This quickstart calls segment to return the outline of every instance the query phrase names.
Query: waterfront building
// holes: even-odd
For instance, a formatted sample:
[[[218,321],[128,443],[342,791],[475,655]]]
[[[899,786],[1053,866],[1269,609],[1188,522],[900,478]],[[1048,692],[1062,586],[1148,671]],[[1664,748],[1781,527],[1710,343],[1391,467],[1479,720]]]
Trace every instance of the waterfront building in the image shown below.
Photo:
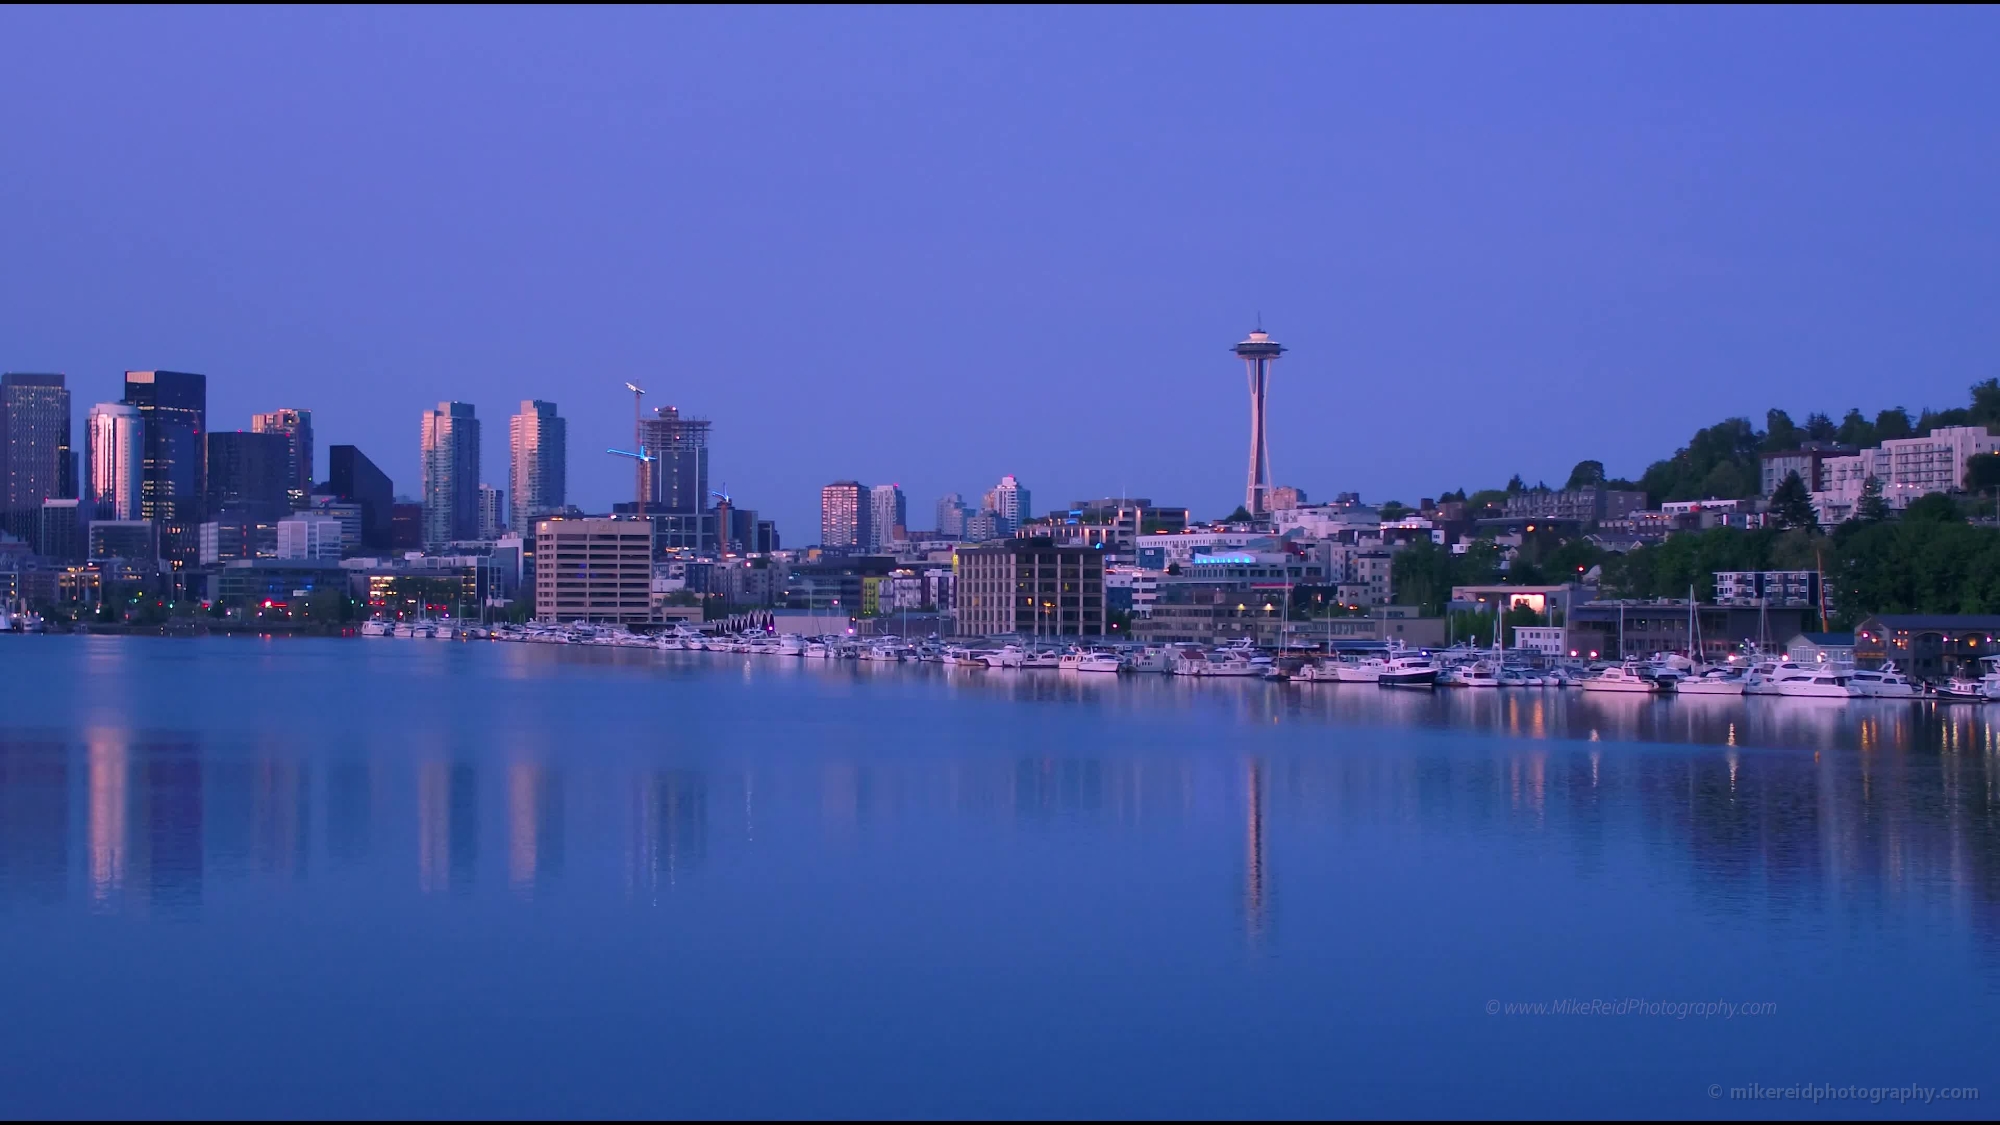
[[[1891,660],[1906,674],[1930,680],[1973,669],[1979,657],[2000,654],[1995,640],[2000,639],[2000,615],[1904,614],[1876,614],[1860,621],[1854,633],[1854,660],[1859,667],[1876,668]]]
[[[459,402],[441,402],[436,409],[426,412],[422,420],[423,512],[423,545],[428,550],[455,541],[478,538],[478,493],[480,465],[480,429],[473,405]]]
[[[1856,636],[1852,633],[1813,632],[1798,634],[1785,643],[1784,652],[1787,659],[1803,664],[1830,664],[1852,666],[1855,661]]]
[[[1648,600],[1601,600],[1573,604],[1566,617],[1571,655],[1592,659],[1643,658],[1659,652],[1685,652],[1689,647],[1689,602],[1684,599],[1656,599]],[[1777,652],[1780,638],[1799,635],[1807,611],[1797,608],[1695,605],[1704,660],[1721,661],[1746,642],[1756,643],[1766,652]]]
[[[141,518],[141,498],[144,463],[144,442],[143,421],[137,408],[124,403],[101,403],[92,407],[87,417],[85,435],[85,481],[83,489],[87,519],[132,520]]]
[[[822,517],[821,546],[834,549],[865,549],[872,540],[872,505],[870,489],[856,481],[848,480],[831,483],[822,489]]]
[[[956,627],[959,635],[1099,636],[1105,634],[1104,554],[1098,549],[1059,546],[1047,538],[1002,540],[993,544],[961,548],[955,553],[956,589]]]
[[[213,516],[236,510],[255,520],[272,524],[294,508],[290,499],[292,440],[289,434],[248,432],[212,432],[207,435],[207,491],[203,510]]]
[[[0,527],[21,538],[30,539],[37,534],[44,500],[75,497],[74,464],[71,454],[71,398],[62,374],[7,373],[0,376],[0,464],[4,464],[4,479],[0,479]]]
[[[281,559],[339,559],[342,554],[343,530],[339,520],[314,513],[301,513],[277,522],[275,556]]]
[[[535,614],[538,621],[567,623],[578,620],[625,624],[642,624],[651,621],[651,589],[653,550],[653,524],[645,519],[588,518],[540,520],[536,525],[535,570]]]
[[[936,509],[936,528],[939,537],[949,539],[961,539],[965,537],[967,520],[972,513],[959,493],[948,493],[938,501]]]
[[[345,593],[349,591],[352,575],[337,560],[300,558],[244,558],[225,562],[205,576],[205,596],[211,602],[231,605],[260,606],[269,601],[272,608],[286,608],[323,591]]]
[[[640,438],[644,449],[653,459],[647,474],[648,494],[642,498],[647,513],[699,514],[707,510],[710,496],[708,447],[711,425],[708,420],[683,418],[674,405],[656,408],[655,417],[640,421]]]
[[[477,539],[488,542],[498,537],[506,527],[505,491],[482,482],[478,487],[478,504]]]
[[[140,518],[158,523],[160,557],[176,570],[194,561],[198,551],[198,527],[203,520],[207,486],[206,376],[202,374],[159,370],[125,372],[125,402],[138,410],[142,418],[143,456]]]
[[[1232,350],[1244,362],[1249,382],[1251,421],[1248,476],[1244,506],[1253,519],[1264,518],[1270,512],[1269,499],[1272,483],[1266,426],[1266,415],[1270,380],[1273,366],[1286,349],[1266,333],[1260,326]]]
[[[391,479],[353,445],[336,445],[329,448],[329,493],[339,500],[356,503],[361,509],[360,544],[369,549],[387,549],[393,545],[392,522],[395,501]]]
[[[892,542],[900,538],[907,539],[907,516],[906,499],[898,484],[874,485],[870,491],[870,549],[877,552],[885,551]]]
[[[824,613],[831,617],[853,617],[861,615],[870,581],[884,578],[896,568],[895,559],[885,556],[855,555],[828,555],[813,561],[795,562],[786,569],[778,600],[785,608],[812,613]],[[840,631],[830,626],[820,632]]]
[[[285,480],[286,493],[291,510],[302,510],[308,507],[314,483],[315,451],[311,410],[287,408],[252,415],[252,433],[282,435],[287,441]]]
[[[520,411],[510,419],[510,459],[509,488],[512,493],[511,519],[506,524],[517,529],[529,529],[538,518],[561,510],[566,501],[566,420],[558,415],[556,404],[539,400],[522,401]]]

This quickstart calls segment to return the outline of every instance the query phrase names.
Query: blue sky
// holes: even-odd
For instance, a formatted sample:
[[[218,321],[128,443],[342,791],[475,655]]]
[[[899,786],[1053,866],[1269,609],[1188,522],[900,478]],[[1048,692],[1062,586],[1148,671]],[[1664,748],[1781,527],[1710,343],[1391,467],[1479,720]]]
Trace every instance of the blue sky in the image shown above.
[[[215,429],[279,405],[315,409],[321,446],[351,440],[414,493],[419,413],[442,398],[472,400],[485,420],[487,478],[504,483],[505,419],[528,396],[555,399],[571,422],[571,499],[593,509],[628,497],[630,471],[598,451],[630,434],[629,378],[716,425],[714,476],[800,544],[816,537],[817,487],[838,477],[903,483],[921,525],[941,491],[974,494],[1013,472],[1048,503],[1125,491],[1219,515],[1241,500],[1247,421],[1242,370],[1226,350],[1258,316],[1290,348],[1273,385],[1272,458],[1280,483],[1406,500],[1523,475],[1557,482],[1583,457],[1629,475],[1725,414],[1958,404],[1968,383],[1999,373],[2000,15],[1979,10],[453,10],[0,10],[0,369],[66,371],[83,401],[116,398],[122,369],[168,367],[209,373]]]

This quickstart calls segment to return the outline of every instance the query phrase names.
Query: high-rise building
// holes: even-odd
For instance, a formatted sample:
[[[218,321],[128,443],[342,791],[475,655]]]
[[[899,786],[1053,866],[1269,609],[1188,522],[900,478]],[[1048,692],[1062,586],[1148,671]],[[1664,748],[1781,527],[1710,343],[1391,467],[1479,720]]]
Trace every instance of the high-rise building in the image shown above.
[[[332,517],[309,512],[292,516],[278,522],[276,540],[276,557],[283,559],[339,559],[342,553],[343,534],[340,521]]]
[[[1029,490],[1020,484],[1014,476],[1010,474],[1003,476],[995,488],[984,496],[984,508],[995,513],[1005,522],[1006,529],[1002,534],[1007,534],[1033,517]]]
[[[286,480],[286,490],[291,510],[303,510],[309,508],[314,479],[315,453],[311,411],[287,408],[252,415],[252,433],[285,435],[288,442]]]
[[[699,513],[709,508],[709,466],[708,443],[711,425],[709,420],[682,418],[675,406],[665,406],[656,409],[656,416],[640,423],[641,440],[645,452],[652,457],[648,496],[643,497],[647,513]]]
[[[92,407],[87,417],[85,438],[86,466],[84,492],[86,519],[127,521],[141,518],[141,499],[144,463],[144,428],[139,409],[124,403],[101,403]]]
[[[505,491],[481,482],[479,486],[478,539],[486,541],[496,539],[506,527],[505,512]]]
[[[510,489],[513,497],[510,526],[531,534],[535,520],[543,515],[561,510],[566,501],[566,421],[557,414],[557,404],[536,400],[522,402],[520,411],[510,419]]]
[[[166,371],[127,371],[125,402],[137,408],[143,420],[143,459],[140,518],[158,523],[160,557],[176,569],[194,562],[198,549],[198,528],[203,519],[206,490],[206,378],[203,374]]]
[[[232,511],[256,521],[273,524],[291,510],[291,437],[281,433],[249,433],[234,431],[208,434],[207,492],[203,511],[212,517]]]
[[[1043,637],[1104,635],[1105,629],[1105,601],[1102,551],[1090,547],[1058,546],[1048,538],[1014,538],[994,545],[960,548],[956,553],[955,603],[958,634],[983,636],[1009,634]]]
[[[423,502],[423,536],[425,549],[439,547],[454,541],[478,538],[478,494],[480,463],[480,428],[471,403],[441,402],[437,409],[425,413],[422,426]]]
[[[84,523],[81,517],[81,501],[73,498],[43,500],[39,515],[39,525],[34,547],[37,554],[49,559],[67,562],[79,562],[83,560],[86,545]]]
[[[30,541],[38,534],[43,500],[74,498],[70,396],[62,374],[0,374],[0,461],[4,461],[5,480],[0,480],[0,521],[7,531]]]
[[[397,499],[391,504],[391,530],[389,547],[393,550],[419,550],[424,546],[425,506],[420,502]]]
[[[821,546],[831,548],[866,548],[872,540],[870,490],[858,481],[837,481],[822,488],[822,523]]]
[[[353,445],[336,445],[329,448],[329,485],[332,495],[341,500],[360,504],[362,512],[360,545],[370,549],[386,549],[392,546],[392,512],[394,496],[392,481]]]
[[[1249,382],[1251,417],[1249,467],[1244,506],[1253,518],[1262,518],[1270,512],[1268,501],[1272,485],[1266,427],[1267,398],[1272,367],[1285,349],[1259,326],[1232,349],[1245,363]]]
[[[870,491],[870,550],[883,551],[895,539],[898,529],[907,529],[906,499],[898,484],[874,485]]]
[[[936,512],[936,531],[942,538],[961,539],[965,537],[965,523],[972,511],[966,506],[962,496],[956,493],[948,493],[938,501]]]

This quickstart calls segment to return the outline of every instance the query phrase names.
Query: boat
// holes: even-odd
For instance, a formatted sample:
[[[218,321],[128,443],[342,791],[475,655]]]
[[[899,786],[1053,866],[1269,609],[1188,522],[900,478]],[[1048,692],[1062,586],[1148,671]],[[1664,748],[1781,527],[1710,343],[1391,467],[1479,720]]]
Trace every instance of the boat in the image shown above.
[[[1256,671],[1249,661],[1236,653],[1220,649],[1211,651],[1190,645],[1180,647],[1176,654],[1173,671],[1175,675],[1206,677],[1241,677],[1254,675]]]
[[[1333,677],[1336,681],[1346,683],[1378,683],[1383,672],[1387,670],[1389,662],[1376,656],[1365,658],[1343,658],[1334,662],[1332,666]]]
[[[1168,673],[1172,671],[1171,654],[1166,647],[1158,645],[1146,645],[1133,655],[1130,662],[1132,670],[1138,672]]]
[[[1920,697],[1922,693],[1916,684],[1898,670],[1892,660],[1879,669],[1865,670],[1858,669],[1848,672],[1849,686],[1862,696],[1872,698],[1911,699]]]
[[[1102,651],[1094,651],[1084,655],[1082,659],[1076,664],[1074,670],[1078,672],[1099,673],[1118,673],[1124,668],[1124,660],[1118,654]]]
[[[1008,644],[999,649],[984,654],[981,658],[986,667],[994,669],[1018,669],[1022,667],[1027,655],[1020,645]]]
[[[1786,680],[1796,678],[1810,678],[1816,670],[1788,660],[1763,659],[1753,664],[1750,671],[1744,676],[1744,695],[1782,695],[1778,685]]]
[[[1410,655],[1400,654],[1389,659],[1386,667],[1381,670],[1376,681],[1379,686],[1399,688],[1421,688],[1428,689],[1434,686],[1439,673],[1438,664],[1427,654]]]
[[[1711,669],[1700,676],[1682,680],[1676,684],[1676,693],[1681,695],[1698,696],[1730,696],[1741,697],[1744,693],[1744,678],[1733,670],[1725,668]]]
[[[1500,686],[1499,670],[1491,661],[1479,660],[1467,665],[1463,665],[1456,670],[1456,685],[1477,688],[1492,688]]]
[[[1857,697],[1861,693],[1849,686],[1847,676],[1833,669],[1825,669],[1808,676],[1788,676],[1778,681],[1777,686],[1780,695],[1797,698],[1830,698],[1845,699]]]
[[[362,623],[360,635],[364,637],[394,637],[395,624],[383,618],[372,618]]]
[[[1661,691],[1660,685],[1653,680],[1641,675],[1636,661],[1606,666],[1602,671],[1585,679],[1582,686],[1589,691],[1653,694]]]

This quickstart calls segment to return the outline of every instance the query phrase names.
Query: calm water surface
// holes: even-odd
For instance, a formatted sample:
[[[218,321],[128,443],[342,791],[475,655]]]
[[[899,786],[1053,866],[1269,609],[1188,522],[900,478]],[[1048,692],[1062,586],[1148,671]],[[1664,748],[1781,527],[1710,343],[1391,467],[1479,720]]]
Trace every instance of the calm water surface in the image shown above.
[[[1909,704],[1613,697],[1529,691],[1406,694],[1369,687],[1027,673],[499,644],[0,637],[0,1115],[44,1115],[1438,1115],[1989,1116],[2000,1098],[2000,713]],[[1750,1085],[1981,1086],[1983,1101],[1957,1104],[1742,1102],[1726,1090]],[[1504,1005],[1561,1002],[1770,1005],[1761,1015],[1511,1014]]]

